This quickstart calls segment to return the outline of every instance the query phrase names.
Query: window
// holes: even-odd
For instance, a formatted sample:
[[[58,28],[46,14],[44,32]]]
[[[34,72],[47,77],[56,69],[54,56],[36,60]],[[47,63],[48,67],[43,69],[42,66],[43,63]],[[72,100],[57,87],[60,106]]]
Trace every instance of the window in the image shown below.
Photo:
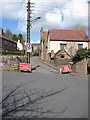
[[[5,39],[5,46],[7,46],[7,41]]]
[[[79,49],[83,48],[83,44],[78,44],[78,49]]]
[[[46,49],[48,49],[48,46],[46,46]]]
[[[2,50],[2,48],[0,48],[0,53]]]
[[[16,44],[14,44],[14,49],[16,46]]]
[[[10,41],[10,46],[11,48],[12,44]]]
[[[40,44],[40,49],[41,51],[42,47]]]
[[[62,54],[60,55],[62,59],[63,58],[66,57]]]
[[[66,49],[67,48],[67,44],[63,43],[60,44],[60,49],[64,49],[62,48]]]

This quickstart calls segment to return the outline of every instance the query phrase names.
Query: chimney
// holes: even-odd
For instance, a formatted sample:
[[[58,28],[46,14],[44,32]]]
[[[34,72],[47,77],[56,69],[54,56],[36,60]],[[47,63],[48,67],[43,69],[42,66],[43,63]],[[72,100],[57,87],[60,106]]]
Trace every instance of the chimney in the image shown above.
[[[3,35],[3,30],[4,29],[0,28],[0,35]]]
[[[43,28],[42,26],[40,33],[41,31],[41,37],[43,34]]]

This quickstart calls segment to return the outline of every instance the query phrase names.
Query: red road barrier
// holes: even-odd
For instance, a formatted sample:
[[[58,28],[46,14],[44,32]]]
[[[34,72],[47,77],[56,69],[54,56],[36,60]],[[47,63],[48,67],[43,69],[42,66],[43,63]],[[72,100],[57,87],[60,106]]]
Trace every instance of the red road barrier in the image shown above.
[[[71,66],[69,65],[66,65],[62,66],[62,71],[63,73],[70,72],[71,72]]]
[[[20,70],[23,71],[31,71],[31,67],[30,64],[22,63],[20,63]]]

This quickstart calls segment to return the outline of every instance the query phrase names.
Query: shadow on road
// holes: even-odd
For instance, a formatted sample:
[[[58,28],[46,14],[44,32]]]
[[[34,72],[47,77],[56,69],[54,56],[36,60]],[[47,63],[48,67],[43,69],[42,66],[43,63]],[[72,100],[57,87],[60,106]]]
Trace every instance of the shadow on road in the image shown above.
[[[32,71],[35,70],[41,66],[39,65],[35,66],[37,67],[32,68]]]
[[[64,88],[60,90],[55,90],[54,88],[48,91],[44,89],[39,88],[26,90],[27,89],[20,89],[25,85],[27,84],[23,84],[21,85],[20,85],[10,90],[9,94],[8,92],[4,97],[3,95],[2,104],[2,117],[5,118],[9,117],[16,118],[14,117],[18,118],[17,117],[37,118],[42,117],[40,118],[45,117],[55,117],[59,115],[59,116],[63,114],[66,111],[67,107],[68,106],[64,106],[63,110],[58,112],[59,111],[57,111],[53,108],[48,108],[48,102],[46,98],[53,96],[62,92],[67,88]],[[0,105],[1,107],[1,102]]]

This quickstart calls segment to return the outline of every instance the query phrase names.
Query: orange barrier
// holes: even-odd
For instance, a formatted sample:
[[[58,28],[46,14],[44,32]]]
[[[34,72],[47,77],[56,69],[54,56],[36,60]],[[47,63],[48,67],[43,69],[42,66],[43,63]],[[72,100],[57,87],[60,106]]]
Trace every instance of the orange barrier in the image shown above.
[[[62,68],[60,67],[59,75],[60,74],[62,74]]]

